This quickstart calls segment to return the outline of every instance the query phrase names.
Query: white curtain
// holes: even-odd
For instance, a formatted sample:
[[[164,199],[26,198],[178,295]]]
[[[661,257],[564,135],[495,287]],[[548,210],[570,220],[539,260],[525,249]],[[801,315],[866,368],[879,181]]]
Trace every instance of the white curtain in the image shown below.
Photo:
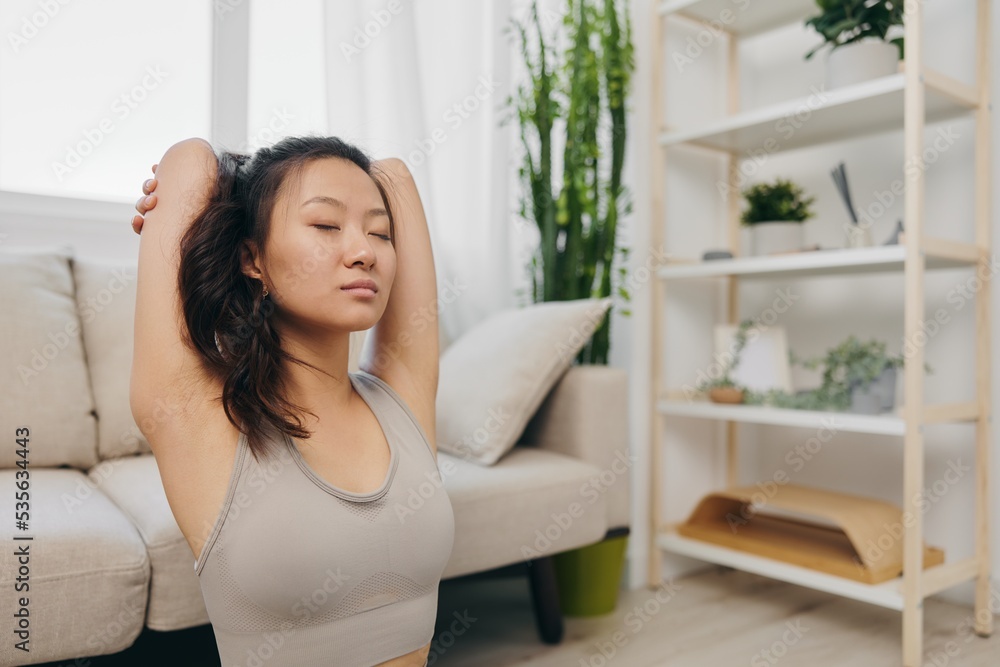
[[[442,348],[489,314],[517,303],[513,293],[521,277],[517,271],[520,226],[514,218],[512,149],[518,137],[515,124],[498,127],[510,89],[510,41],[500,32],[508,17],[509,0],[491,1],[449,0],[356,0],[324,0],[325,67],[328,133],[357,144],[376,158],[395,156],[404,160],[415,177],[427,215],[436,263]]]

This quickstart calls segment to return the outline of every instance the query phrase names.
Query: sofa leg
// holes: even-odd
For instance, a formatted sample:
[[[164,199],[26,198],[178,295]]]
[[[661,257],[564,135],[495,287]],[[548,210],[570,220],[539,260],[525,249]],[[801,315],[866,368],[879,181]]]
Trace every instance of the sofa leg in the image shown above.
[[[527,562],[533,604],[537,629],[540,637],[545,644],[557,644],[561,642],[564,630],[563,617],[559,604],[557,583],[553,560],[550,556],[535,559]]]

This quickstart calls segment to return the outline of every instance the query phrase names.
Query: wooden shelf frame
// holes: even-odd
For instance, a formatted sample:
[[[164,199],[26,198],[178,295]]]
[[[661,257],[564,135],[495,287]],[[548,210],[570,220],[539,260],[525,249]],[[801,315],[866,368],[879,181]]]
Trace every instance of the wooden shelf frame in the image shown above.
[[[774,257],[743,257],[740,248],[739,197],[728,197],[727,240],[735,259],[661,266],[651,287],[651,501],[648,586],[660,586],[663,551],[732,567],[901,611],[903,665],[920,667],[923,657],[923,599],[963,582],[975,582],[975,631],[983,637],[993,633],[993,616],[989,613],[991,564],[989,533],[991,410],[991,280],[985,280],[974,296],[976,371],[973,401],[943,405],[924,405],[924,349],[917,345],[902,372],[907,403],[894,415],[842,415],[847,430],[900,437],[903,451],[903,509],[917,518],[904,532],[904,574],[895,580],[871,586],[684,537],[662,521],[662,479],[666,418],[718,419],[726,424],[726,486],[739,486],[737,426],[740,422],[812,427],[827,414],[749,406],[717,406],[682,400],[663,385],[663,351],[665,289],[675,281],[694,278],[726,278],[728,323],[738,324],[741,278],[794,278],[898,271],[903,277],[904,337],[916,341],[924,317],[925,271],[975,266],[992,256],[991,212],[990,0],[974,0],[976,69],[973,87],[924,67],[923,49],[925,36],[924,0],[908,3],[904,34],[907,45],[902,73],[825,93],[821,107],[810,118],[815,125],[779,145],[783,151],[903,128],[904,164],[916,163],[924,148],[927,123],[970,113],[975,121],[974,243],[928,238],[924,232],[925,173],[919,169],[907,175],[904,197],[905,241],[899,246],[805,253]],[[652,196],[651,248],[664,248],[666,217],[663,188],[670,146],[705,146],[727,157],[730,192],[738,192],[739,166],[749,148],[758,148],[765,132],[807,97],[751,111],[740,110],[738,41],[816,14],[813,0],[760,0],[747,6],[746,11],[724,16],[722,11],[735,6],[727,0],[660,0],[652,10],[652,136],[655,147],[651,168]],[[917,504],[924,484],[924,424],[968,422],[975,425],[974,556],[922,570],[924,523]],[[698,128],[667,128],[663,125],[664,23],[673,16],[724,31],[728,68],[727,116]]]

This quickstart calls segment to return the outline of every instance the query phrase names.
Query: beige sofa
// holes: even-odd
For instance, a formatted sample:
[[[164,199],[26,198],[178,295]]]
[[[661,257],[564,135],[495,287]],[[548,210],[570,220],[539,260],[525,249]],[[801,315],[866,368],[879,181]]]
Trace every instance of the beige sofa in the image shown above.
[[[11,248],[9,243],[0,250],[0,346],[3,350],[0,475],[9,520],[4,520],[0,580],[4,640],[0,649],[0,665],[30,664],[120,652],[130,646],[145,627],[165,632],[209,623],[193,566],[195,560],[169,509],[153,455],[131,415],[128,399],[136,280],[135,265],[75,256],[71,248]],[[529,561],[529,553],[540,556],[529,567],[540,631],[547,642],[559,641],[561,626],[548,556],[626,532],[630,521],[628,474],[603,487],[592,483],[627,460],[627,421],[625,372],[605,367],[574,366],[562,377],[529,424],[518,445],[494,466],[485,467],[439,453],[439,467],[448,462],[453,473],[442,476],[456,515],[456,543],[444,575],[448,579]],[[23,627],[30,653],[15,649],[17,627]],[[567,509],[578,502],[584,513],[566,522]],[[16,530],[12,514],[24,511],[25,529]],[[15,493],[20,489],[27,504],[14,508]],[[13,596],[17,581],[29,588]],[[18,441],[20,427],[29,429],[26,439]]]

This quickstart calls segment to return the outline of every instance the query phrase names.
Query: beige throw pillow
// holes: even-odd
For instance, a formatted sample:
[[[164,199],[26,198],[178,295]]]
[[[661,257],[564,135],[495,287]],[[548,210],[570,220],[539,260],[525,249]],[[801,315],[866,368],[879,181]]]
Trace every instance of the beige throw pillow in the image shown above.
[[[514,447],[532,416],[590,338],[612,304],[612,298],[605,298],[540,303],[499,311],[455,340],[441,356],[436,407],[436,431],[439,450],[482,465],[491,466]]]
[[[137,260],[114,260],[92,257],[77,257],[74,262],[78,309],[83,328],[83,338],[98,417],[98,449],[101,460],[151,452],[148,442],[131,414],[129,395],[134,342],[134,324],[137,294]],[[143,425],[146,432],[155,431],[155,423]]]
[[[0,459],[0,468],[13,468],[25,459],[17,453],[23,444],[29,465],[38,468],[66,465],[85,470],[98,462],[94,403],[76,304],[76,295],[71,266],[73,248],[64,244],[32,246],[6,246],[0,250],[0,350],[4,358],[0,368],[0,428],[5,444]],[[21,428],[29,428],[29,438],[20,442]]]

